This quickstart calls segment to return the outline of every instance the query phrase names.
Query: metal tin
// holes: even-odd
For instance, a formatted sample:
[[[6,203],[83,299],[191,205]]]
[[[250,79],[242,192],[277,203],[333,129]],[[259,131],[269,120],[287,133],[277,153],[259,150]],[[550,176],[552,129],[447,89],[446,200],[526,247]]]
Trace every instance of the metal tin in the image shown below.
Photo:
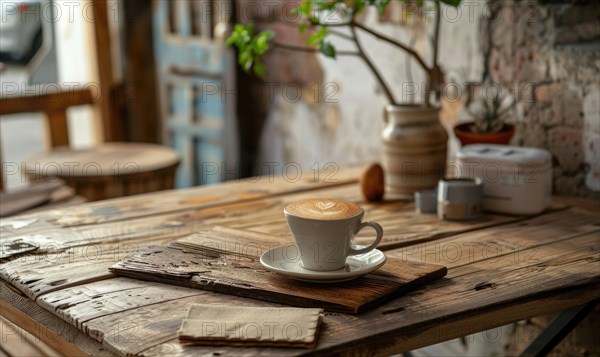
[[[415,208],[417,213],[437,213],[437,190],[424,190],[420,191],[414,193],[415,204]]]
[[[437,214],[440,219],[451,220],[468,220],[480,217],[482,213],[483,181],[481,178],[463,179],[448,179],[440,180],[438,186]]]

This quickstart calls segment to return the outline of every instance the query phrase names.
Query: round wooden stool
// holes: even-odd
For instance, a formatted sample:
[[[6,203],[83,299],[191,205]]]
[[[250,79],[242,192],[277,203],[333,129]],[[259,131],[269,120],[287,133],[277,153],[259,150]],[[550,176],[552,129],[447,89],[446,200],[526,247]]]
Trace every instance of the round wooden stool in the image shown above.
[[[176,152],[170,148],[160,145],[136,143],[106,143],[90,149],[75,150],[65,147],[57,148],[50,152],[37,155],[26,161],[24,171],[29,180],[34,182],[59,178],[63,180],[79,194],[89,200],[98,200],[125,196],[161,190],[170,189],[174,187],[176,169],[179,163],[179,158]]]

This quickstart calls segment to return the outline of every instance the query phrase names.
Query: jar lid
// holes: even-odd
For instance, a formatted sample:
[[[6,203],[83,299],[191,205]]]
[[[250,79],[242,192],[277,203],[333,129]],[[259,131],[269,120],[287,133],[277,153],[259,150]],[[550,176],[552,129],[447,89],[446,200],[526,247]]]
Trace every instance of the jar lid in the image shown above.
[[[551,155],[547,150],[538,148],[524,147],[503,145],[491,144],[472,144],[463,147],[457,154],[457,160],[474,162],[472,161],[494,162],[499,164],[514,163],[532,163],[544,165],[551,161]]]

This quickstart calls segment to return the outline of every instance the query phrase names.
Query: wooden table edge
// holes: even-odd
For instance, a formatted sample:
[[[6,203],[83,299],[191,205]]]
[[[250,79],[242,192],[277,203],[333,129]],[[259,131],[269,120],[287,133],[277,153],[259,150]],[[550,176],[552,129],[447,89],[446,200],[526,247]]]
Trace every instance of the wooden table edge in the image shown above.
[[[37,339],[45,343],[55,350],[67,356],[89,356],[89,354],[83,351],[77,346],[63,338],[50,328],[42,324],[29,316],[23,311],[14,307],[8,302],[1,298],[0,299],[0,315],[32,335]],[[32,300],[28,301],[35,304]],[[6,284],[3,280],[2,284]],[[66,321],[61,320],[66,324]],[[59,320],[61,319],[55,316]],[[51,324],[54,326],[57,324]]]
[[[366,337],[341,344],[304,353],[303,356],[324,356],[334,354],[343,356],[370,355],[385,356],[402,353],[465,336],[463,328],[455,328],[456,325],[470,325],[469,334],[474,334],[496,328],[532,317],[557,313],[566,309],[584,304],[600,297],[600,281],[592,286],[588,285],[583,285],[575,289],[560,291],[548,297],[548,292],[543,293],[547,297],[530,297],[518,302],[504,302],[497,306],[491,306],[465,317],[452,317],[442,321],[433,328],[429,326],[406,332],[402,328],[388,331],[377,336],[377,341],[372,341],[372,337]],[[435,338],[433,344],[431,337],[423,338],[423,333],[434,333]],[[526,317],[519,313],[524,310],[528,312]],[[372,348],[375,344],[377,349]]]
[[[546,292],[537,296],[528,297],[523,301],[504,302],[497,306],[491,306],[465,317],[452,317],[445,321],[441,321],[435,328],[427,327],[406,331],[402,328],[388,331],[377,336],[370,336],[314,350],[297,351],[302,355],[317,356],[334,354],[339,355],[387,355],[400,353],[431,345],[433,341],[438,343],[464,336],[464,327],[454,328],[458,325],[469,325],[468,331],[473,334],[523,320],[525,315],[521,311],[527,311],[526,317],[531,317],[548,314],[557,313],[565,309],[583,304],[600,297],[600,282],[593,285],[583,285],[574,289],[559,291],[550,295]],[[6,281],[0,279],[1,288],[20,300],[19,306],[14,307],[0,296],[0,314],[60,352],[70,356],[86,356],[100,354],[105,354],[109,352],[101,343],[84,334],[74,326],[48,311],[44,310],[50,323],[46,326],[27,315],[28,310],[41,307],[26,297],[18,295],[8,287]],[[85,351],[63,338],[58,332],[59,327],[66,325],[82,333],[87,345]],[[430,335],[426,338],[422,336],[432,333],[436,336],[432,339]],[[163,343],[148,348],[155,348]]]

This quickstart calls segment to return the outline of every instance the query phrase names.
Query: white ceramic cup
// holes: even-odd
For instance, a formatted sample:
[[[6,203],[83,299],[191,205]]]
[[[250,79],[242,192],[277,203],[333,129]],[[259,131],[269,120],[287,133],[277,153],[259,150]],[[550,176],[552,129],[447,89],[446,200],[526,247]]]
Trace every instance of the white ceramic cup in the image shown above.
[[[364,210],[361,206],[359,213],[353,216],[339,219],[318,219],[308,218],[292,214],[285,208],[284,213],[300,254],[302,265],[305,269],[317,271],[332,271],[344,268],[348,256],[368,253],[377,247],[383,236],[383,229],[377,222],[361,222],[364,215]],[[358,249],[352,246],[355,235],[365,227],[372,227],[377,234],[374,242],[367,247]]]

